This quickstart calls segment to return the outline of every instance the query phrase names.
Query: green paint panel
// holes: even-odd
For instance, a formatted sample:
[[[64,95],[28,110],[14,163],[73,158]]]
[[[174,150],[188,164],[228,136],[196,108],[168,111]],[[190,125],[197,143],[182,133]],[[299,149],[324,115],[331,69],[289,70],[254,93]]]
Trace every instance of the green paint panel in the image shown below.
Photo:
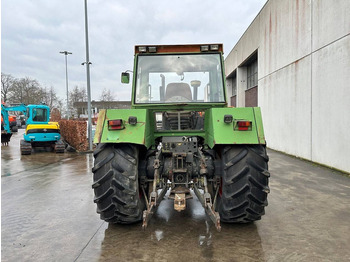
[[[263,130],[261,117],[260,110],[255,110],[255,108],[214,108],[206,111],[205,120],[205,130],[207,131],[206,138],[206,142],[211,148],[217,144],[265,144],[265,140],[261,138],[263,138]],[[252,122],[252,129],[249,131],[239,131],[234,130],[234,124],[235,120],[246,120]],[[224,115],[233,115],[233,123],[224,123]]]
[[[152,136],[148,127],[147,129],[148,117],[148,110],[144,109],[111,109],[106,111],[105,118],[103,122],[102,134],[101,135],[100,143],[132,143],[136,144],[145,145],[147,148],[151,146]],[[118,130],[108,130],[108,120],[116,120],[118,119],[122,119],[125,128]],[[128,123],[129,116],[137,117],[137,125],[132,125]],[[103,121],[100,122],[100,126]]]
[[[103,130],[104,122],[106,113],[106,109],[101,109],[98,116],[96,127],[94,138],[94,141],[92,141],[96,144],[100,143],[101,137]]]
[[[260,145],[261,144],[266,144],[265,136],[264,134],[263,123],[261,114],[261,110],[260,107],[256,107],[254,108],[253,108],[255,115],[256,124],[257,128],[257,133]]]
[[[155,124],[153,115],[155,111],[144,109],[112,109],[100,112],[95,135],[94,143],[131,143],[144,145],[148,148],[154,145],[156,137],[169,136],[200,136],[205,139],[205,143],[211,148],[218,144],[266,144],[264,134],[260,108],[252,108],[213,108],[205,110],[205,131],[196,130],[190,131],[169,131],[155,132],[154,128]],[[252,122],[252,128],[248,131],[242,131],[234,130],[234,126],[235,120],[244,120]],[[115,120],[122,119],[125,128],[120,130],[108,130],[108,120]],[[137,125],[131,125],[127,122],[130,116],[137,117]],[[232,115],[233,119],[233,123],[224,123],[224,115]]]

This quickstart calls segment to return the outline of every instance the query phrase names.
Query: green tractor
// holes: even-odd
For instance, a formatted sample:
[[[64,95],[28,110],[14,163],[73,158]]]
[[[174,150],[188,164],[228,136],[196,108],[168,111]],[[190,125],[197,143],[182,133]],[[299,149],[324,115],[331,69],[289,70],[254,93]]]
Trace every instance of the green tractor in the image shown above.
[[[150,218],[168,191],[167,198],[174,200],[174,209],[180,211],[186,209],[186,201],[196,195],[219,232],[221,228],[220,222],[235,223],[246,223],[258,220],[264,215],[269,191],[268,182],[269,178],[267,153],[260,108],[233,108],[227,106],[222,43],[208,45],[180,45],[136,46],[133,75],[132,102],[131,109],[109,109],[100,111],[94,139],[94,143],[98,144],[94,152],[93,185],[97,210],[102,220],[112,223],[128,224],[143,221],[143,228],[147,227]],[[122,76],[122,83],[128,83],[130,76],[126,71]]]

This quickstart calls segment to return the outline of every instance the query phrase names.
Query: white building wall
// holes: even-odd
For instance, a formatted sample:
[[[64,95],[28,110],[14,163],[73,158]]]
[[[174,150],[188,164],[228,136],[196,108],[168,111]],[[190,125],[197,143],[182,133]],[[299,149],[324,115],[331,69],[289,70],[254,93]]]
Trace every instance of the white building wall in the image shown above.
[[[346,171],[350,172],[350,35],[320,49],[312,55],[312,137],[312,160],[316,162],[323,163],[329,166],[333,166]]]
[[[269,147],[281,151],[307,159],[311,159],[311,133],[312,129],[311,116],[311,109],[310,105],[311,99],[311,58],[307,57],[280,70],[263,78],[259,81],[258,92],[259,107],[261,105],[266,139]]]
[[[336,41],[349,34],[350,30],[350,5],[349,0],[313,0],[312,17],[312,50],[315,51],[328,45]]]
[[[348,172],[350,172],[350,136],[348,135],[350,127],[350,0],[269,0],[225,60],[226,73],[227,77],[236,70],[237,78],[237,106],[244,106],[244,67],[239,67],[257,50],[258,52],[258,103],[262,110],[266,140],[269,147],[278,150]]]
[[[259,79],[280,69],[310,54],[311,50],[311,32],[310,1],[304,0],[277,0],[279,1],[270,0],[265,6],[260,14],[260,25],[258,33],[260,37],[258,57],[259,69]]]
[[[226,80],[226,88],[227,94],[226,92],[227,97],[231,97],[233,95],[232,92],[232,85],[233,87],[232,79],[230,78]]]
[[[237,69],[237,91],[236,106],[239,107],[244,107],[245,105],[245,91],[247,88],[247,80],[246,82],[247,76],[247,71],[246,67],[241,67]]]

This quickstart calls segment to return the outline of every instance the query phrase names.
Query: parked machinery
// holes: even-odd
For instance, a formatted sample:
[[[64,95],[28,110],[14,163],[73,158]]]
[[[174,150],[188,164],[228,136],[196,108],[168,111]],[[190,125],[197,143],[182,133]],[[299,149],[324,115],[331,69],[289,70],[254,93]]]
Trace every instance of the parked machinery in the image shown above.
[[[60,130],[58,123],[49,121],[50,117],[50,110],[48,106],[44,104],[36,105],[28,105],[20,104],[22,105],[9,106],[1,105],[1,112],[4,122],[4,131],[1,136],[2,142],[9,142],[12,134],[9,126],[8,115],[8,111],[21,111],[26,117],[26,127],[24,137],[25,138],[21,140],[20,145],[21,154],[26,155],[31,154],[33,147],[49,147],[54,149],[56,153],[63,153],[65,149],[65,145],[61,139]]]
[[[231,223],[245,223],[261,219],[267,202],[269,173],[267,155],[260,108],[231,108],[227,106],[222,52],[224,47],[220,44],[205,45],[136,46],[133,76],[132,101],[132,109],[112,109],[102,110],[99,114],[94,142],[98,144],[94,153],[93,186],[97,211],[106,222],[127,224],[142,221],[145,229],[156,208],[170,188],[169,199],[174,200],[174,208],[178,211],[184,210],[188,199],[192,198],[191,191],[197,196],[217,229],[221,229],[220,221]],[[122,73],[122,82],[129,83],[129,73]]]

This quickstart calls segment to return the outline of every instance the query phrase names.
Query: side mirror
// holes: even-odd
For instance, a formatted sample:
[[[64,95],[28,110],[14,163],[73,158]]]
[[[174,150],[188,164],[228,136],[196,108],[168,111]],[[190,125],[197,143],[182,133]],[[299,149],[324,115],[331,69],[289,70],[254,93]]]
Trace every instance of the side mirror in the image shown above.
[[[130,78],[129,80],[130,76],[129,73],[126,72],[122,72],[121,77],[121,82],[124,84],[129,84]]]

